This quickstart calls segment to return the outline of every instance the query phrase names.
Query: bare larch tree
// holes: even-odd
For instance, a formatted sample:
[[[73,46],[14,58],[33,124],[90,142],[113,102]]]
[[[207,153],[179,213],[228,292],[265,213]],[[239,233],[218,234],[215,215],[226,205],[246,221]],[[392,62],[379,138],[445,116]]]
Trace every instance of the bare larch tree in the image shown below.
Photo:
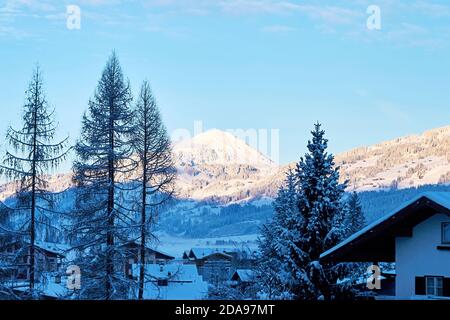
[[[52,200],[52,195],[47,191],[48,185],[46,179],[50,170],[57,168],[60,163],[64,161],[69,150],[67,146],[68,138],[54,144],[57,124],[54,119],[54,110],[50,110],[44,91],[42,74],[38,66],[34,72],[26,94],[23,117],[23,127],[18,130],[10,127],[7,132],[6,139],[14,151],[6,151],[6,155],[0,167],[0,173],[17,183],[16,197],[20,199],[15,208],[7,208],[10,214],[18,214],[29,213],[24,224],[20,226],[18,230],[1,230],[13,238],[19,238],[24,244],[28,256],[29,282],[29,297],[36,297],[34,292],[36,281],[35,269],[36,265],[36,233],[38,221],[45,220],[42,216],[49,212],[48,205]]]
[[[77,240],[78,258],[76,264],[80,266],[84,280],[80,295],[85,298],[92,299],[111,299],[122,298],[128,287],[121,265],[123,256],[121,246],[127,239],[133,220],[130,216],[131,212],[126,209],[118,198],[121,191],[121,179],[136,168],[136,161],[132,160],[133,145],[131,139],[134,130],[133,111],[130,106],[132,99],[129,83],[125,80],[117,57],[114,52],[109,59],[104,69],[93,98],[89,102],[88,112],[83,116],[81,137],[75,147],[77,158],[74,163],[74,180],[79,187],[77,193],[77,201],[78,207],[75,211],[71,235]]]
[[[140,190],[141,196],[141,200],[139,204],[140,219],[140,252],[139,289],[138,298],[143,300],[144,296],[146,251],[147,242],[155,238],[152,228],[154,223],[156,208],[170,200],[174,193],[174,182],[176,175],[176,170],[173,162],[171,144],[166,128],[163,123],[156,101],[152,93],[149,83],[144,81],[141,88],[136,107],[136,126],[134,138],[134,149],[139,160],[139,172],[136,179],[137,185]]]

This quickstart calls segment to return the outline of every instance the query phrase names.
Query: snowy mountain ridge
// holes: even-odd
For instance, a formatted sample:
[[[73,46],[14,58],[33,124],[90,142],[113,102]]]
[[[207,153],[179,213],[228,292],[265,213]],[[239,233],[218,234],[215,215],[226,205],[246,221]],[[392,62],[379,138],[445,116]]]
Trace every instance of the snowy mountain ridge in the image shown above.
[[[216,202],[224,204],[237,203],[265,198],[273,198],[284,179],[285,172],[296,164],[278,166],[267,157],[230,133],[215,129],[200,134],[189,140],[184,140],[173,145],[174,158],[178,172],[177,185],[177,198],[198,201]],[[424,132],[420,135],[412,135],[377,144],[373,146],[361,147],[336,155],[336,162],[340,167],[342,181],[349,180],[349,190],[365,191],[394,188],[406,188],[432,184],[450,184],[450,126]],[[50,190],[57,192],[72,186],[71,173],[50,176]],[[14,194],[14,186],[10,183],[0,186],[0,201]]]
[[[336,156],[336,162],[341,168],[341,179],[349,180],[351,188],[359,191],[366,191],[393,188],[400,189],[436,184],[450,184],[450,126],[427,131],[420,135],[412,135],[377,144],[373,146],[357,148]]]

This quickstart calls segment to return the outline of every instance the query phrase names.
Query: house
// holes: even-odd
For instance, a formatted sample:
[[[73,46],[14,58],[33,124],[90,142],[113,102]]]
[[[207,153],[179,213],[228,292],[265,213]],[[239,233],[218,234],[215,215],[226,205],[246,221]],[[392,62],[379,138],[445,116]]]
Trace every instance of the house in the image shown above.
[[[254,260],[254,258],[256,251],[252,251],[251,249],[245,248],[241,248],[219,247],[215,248],[213,247],[201,248],[195,247],[183,253],[183,259],[195,261],[195,260],[200,259],[211,254],[218,252],[224,253],[232,256],[234,260]]]
[[[450,193],[435,192],[421,195],[366,227],[338,245],[323,253],[320,257],[321,262],[369,262],[375,264],[382,262],[395,262],[395,299],[442,299],[450,297]]]
[[[255,282],[255,278],[254,271],[250,269],[237,269],[233,274],[230,280],[237,283],[238,284],[249,284]]]
[[[258,288],[253,285],[257,282],[258,278],[257,274],[251,269],[236,269],[233,273],[230,279],[229,284],[240,292],[245,296],[253,299],[257,299],[257,294]]]
[[[49,273],[44,272],[40,276],[39,283],[35,287],[36,290],[39,291],[39,295],[40,299],[45,300],[57,300],[63,297],[67,297],[70,292],[67,287],[67,276],[62,276],[56,277]],[[20,282],[14,282],[11,288],[15,294],[20,296],[29,290],[29,282],[25,281]]]
[[[390,300],[394,299],[395,295],[395,279],[396,275],[394,270],[389,270],[387,265],[380,266],[381,271],[379,275],[375,276],[372,270],[359,275],[360,276],[356,278],[352,277],[348,278],[340,279],[336,282],[339,284],[344,284],[354,286],[352,287],[358,291],[356,298],[357,300],[361,300],[386,299]],[[373,283],[374,277],[380,284],[380,288],[375,290],[369,290],[367,286],[368,282]]]
[[[0,247],[0,254],[5,264],[14,266],[14,272],[7,274],[11,279],[28,280],[30,279],[30,247],[29,242],[13,241],[14,242],[7,243]],[[69,247],[65,245],[40,241],[35,241],[35,270],[36,278],[39,278],[40,273],[56,272],[60,271],[63,259],[64,259]]]
[[[215,284],[222,282],[228,281],[233,273],[237,269],[251,269],[255,264],[255,255],[253,251],[249,249],[229,248],[193,248],[189,251],[185,251],[183,255],[183,259],[186,264],[196,264],[199,274],[202,275],[204,280],[210,283]]]
[[[131,276],[131,269],[132,265],[140,261],[140,244],[132,241],[126,243],[121,246],[124,251],[125,255],[124,264],[124,271],[126,275]],[[145,264],[165,264],[175,259],[175,257],[161,251],[146,246],[146,251]]]
[[[228,248],[196,248],[198,247],[190,249],[183,254],[183,258],[185,258],[191,261],[194,261],[199,260],[205,257],[215,253],[228,253],[232,251],[232,249]]]
[[[232,263],[233,257],[230,255],[223,252],[215,252],[194,261],[197,268],[199,275],[201,275],[206,282],[213,284],[218,284],[226,281],[229,279],[232,269]]]
[[[156,264],[149,264],[145,266],[145,272],[146,276],[150,281],[145,282],[144,295],[144,299],[171,300],[199,300],[205,298],[208,292],[208,285],[197,272],[197,269],[195,265],[172,262],[171,263],[158,265]],[[137,279],[139,272],[139,265],[135,264],[132,268],[133,273],[133,277]],[[135,296],[137,292],[131,292]]]

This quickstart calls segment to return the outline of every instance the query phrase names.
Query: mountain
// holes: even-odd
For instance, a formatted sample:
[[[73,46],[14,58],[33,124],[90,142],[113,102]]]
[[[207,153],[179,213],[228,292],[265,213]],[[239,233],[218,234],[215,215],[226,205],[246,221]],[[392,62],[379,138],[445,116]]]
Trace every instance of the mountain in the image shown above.
[[[207,200],[226,202],[250,199],[260,196],[272,195],[271,190],[279,186],[273,185],[271,178],[279,175],[281,168],[264,155],[230,133],[218,130],[211,130],[174,145],[173,152],[178,172],[177,187],[178,198],[192,199],[200,201]]]
[[[389,188],[402,189],[432,184],[450,184],[450,126],[427,131],[420,135],[412,135],[385,142],[372,146],[359,148],[337,155],[336,162],[341,168],[341,179],[349,180],[351,188],[360,191],[376,190]]]
[[[236,155],[249,152],[249,147],[230,135],[219,131],[207,132],[180,146],[174,148],[181,178],[184,184],[185,199],[195,199],[195,201],[180,201],[161,216],[161,227],[165,232],[192,238],[245,235],[258,233],[261,224],[273,214],[271,200],[284,180],[285,172],[290,168],[295,167],[295,163],[283,166],[276,166],[259,153],[254,153],[256,160],[252,162],[238,161],[229,154]],[[359,190],[364,212],[368,223],[394,210],[399,204],[409,200],[422,191],[450,191],[450,186],[446,186],[450,181],[450,126],[428,131],[420,135],[413,135],[385,142],[372,146],[362,147],[336,155],[336,164],[340,167],[341,181],[349,180],[348,190]],[[214,141],[227,141],[217,147],[210,147]],[[222,154],[222,158],[227,157],[227,161],[223,161],[215,154]],[[228,145],[233,146],[226,153],[223,149]]]
[[[263,169],[269,169],[275,166],[274,162],[255,149],[251,147],[245,142],[239,139],[231,133],[215,129],[211,129],[188,140],[184,140],[176,144],[173,149],[177,162],[180,167],[206,165],[219,165],[226,166],[231,164],[236,165],[248,165]]]
[[[172,149],[178,173],[177,186],[177,195],[179,199],[222,203],[239,202],[263,198],[273,198],[284,179],[285,173],[289,168],[295,167],[295,163],[279,166],[264,155],[230,133],[214,129],[175,144]],[[420,135],[412,135],[373,145],[361,147],[336,155],[336,163],[340,168],[342,181],[349,180],[349,190],[364,191],[387,189],[401,189],[432,184],[450,184],[450,126],[424,132]],[[71,186],[71,174],[58,174],[50,177],[50,190],[61,191]],[[4,199],[15,192],[11,184],[0,186],[0,200]]]
[[[281,169],[274,162],[246,143],[230,133],[214,129],[198,135],[190,139],[174,144],[173,149],[173,155],[178,173],[176,190],[177,198],[185,200],[208,201],[214,201],[224,203],[249,199],[262,195],[271,194],[270,190],[276,190],[279,185],[272,185],[270,178],[279,174]],[[55,192],[63,191],[72,185],[72,173],[52,175],[48,178],[50,191]],[[0,201],[15,193],[15,186],[11,183],[0,186]]]
[[[210,130],[191,139],[174,144],[173,153],[178,172],[176,201],[161,212],[158,230],[169,234],[197,238],[247,235],[258,233],[262,223],[274,213],[271,203],[284,179],[286,170],[295,167],[294,163],[278,166],[264,155],[230,133],[217,130]],[[389,212],[401,201],[409,199],[422,190],[432,188],[446,191],[450,189],[450,126],[428,131],[420,135],[413,135],[377,144],[373,146],[361,147],[336,155],[336,164],[340,166],[341,180],[349,180],[349,189],[360,191],[364,212],[369,221]],[[64,190],[72,186],[71,173],[49,176],[50,190],[56,192]],[[63,194],[63,203],[59,205],[68,213],[71,209],[74,198],[72,189]],[[15,189],[12,183],[0,185],[0,200],[4,200],[14,194]]]
[[[179,181],[180,194],[185,198],[200,200],[214,200],[225,203],[250,200],[263,197],[273,198],[283,181],[287,170],[295,167],[295,163],[282,166],[277,166],[271,161],[231,134],[216,130],[212,130],[174,147],[177,162],[180,174]],[[412,135],[384,142],[371,146],[364,146],[336,155],[336,164],[340,167],[341,181],[349,181],[349,190],[364,191],[395,189],[403,189],[428,185],[450,183],[450,126],[427,131],[420,135]]]

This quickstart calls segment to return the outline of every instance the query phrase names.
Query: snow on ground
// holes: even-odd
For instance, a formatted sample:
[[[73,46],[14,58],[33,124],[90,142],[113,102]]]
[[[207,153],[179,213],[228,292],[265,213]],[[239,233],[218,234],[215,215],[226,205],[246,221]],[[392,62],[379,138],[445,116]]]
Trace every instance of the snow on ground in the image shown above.
[[[208,285],[197,272],[197,266],[173,262],[165,265],[145,265],[145,272],[151,280],[145,284],[144,297],[146,299],[173,300],[197,300],[202,299],[207,295],[208,289]],[[133,265],[133,275],[139,275],[139,265]],[[164,286],[157,283],[161,281],[168,281]]]

